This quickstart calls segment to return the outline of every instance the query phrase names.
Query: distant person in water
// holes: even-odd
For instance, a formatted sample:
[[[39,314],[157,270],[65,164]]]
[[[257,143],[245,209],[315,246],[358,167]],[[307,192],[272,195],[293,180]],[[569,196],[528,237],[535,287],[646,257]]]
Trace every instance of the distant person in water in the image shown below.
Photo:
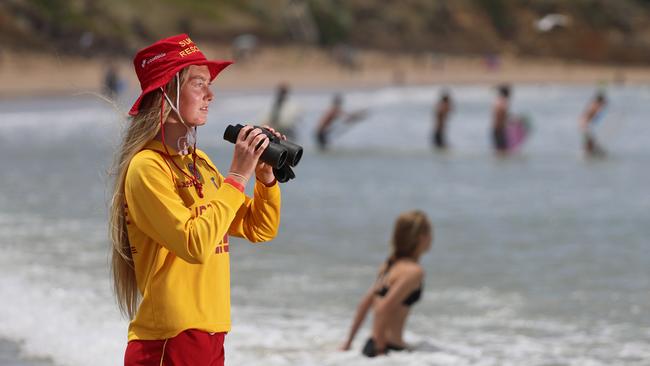
[[[319,149],[324,150],[328,147],[330,137],[336,122],[339,121],[342,123],[350,123],[359,121],[366,116],[366,110],[360,110],[348,113],[343,110],[343,98],[341,94],[335,94],[332,100],[332,103],[330,107],[323,115],[320,120],[316,129],[316,139]]]
[[[269,113],[264,123],[268,125],[280,133],[285,135],[289,138],[295,138],[294,126],[298,118],[297,108],[288,101],[290,90],[289,84],[285,83],[280,83],[277,87],[272,105]]]
[[[509,116],[509,109],[511,90],[509,85],[504,84],[498,87],[498,96],[493,108],[493,120],[492,127],[493,147],[498,154],[502,154],[507,151],[508,145],[506,130],[506,127]]]
[[[348,337],[341,347],[341,350],[349,350],[357,332],[364,321],[368,312],[372,309],[374,316],[371,336],[366,342],[362,350],[363,354],[369,357],[385,354],[391,351],[398,351],[409,350],[409,346],[403,341],[403,332],[411,306],[419,300],[423,290],[424,270],[419,261],[420,257],[431,248],[433,229],[427,216],[422,211],[410,211],[402,214],[396,219],[392,240],[392,253],[380,268],[376,279],[363,297],[357,308]]]
[[[281,112],[284,105],[288,97],[289,90],[289,86],[285,83],[281,83],[277,87],[268,123],[271,127],[276,128],[279,126],[281,116]]]
[[[607,102],[605,95],[601,92],[598,92],[594,97],[583,114],[580,123],[580,127],[583,134],[583,147],[584,151],[587,156],[600,157],[604,156],[605,152],[596,140],[595,133],[595,127],[602,119],[604,115]]]
[[[453,109],[453,106],[450,95],[448,91],[443,91],[435,108],[434,115],[435,120],[434,122],[433,145],[438,149],[444,150],[448,147],[446,135],[447,123],[449,116]]]
[[[335,121],[340,118],[343,113],[342,107],[343,99],[340,94],[335,94],[332,100],[332,103],[330,107],[321,118],[317,127],[316,134],[316,138],[318,146],[322,150],[326,149],[328,144],[328,137],[331,129]]]
[[[119,76],[116,66],[112,63],[110,63],[107,68],[104,74],[103,83],[103,94],[112,99],[117,98],[121,91],[122,87],[122,83]]]

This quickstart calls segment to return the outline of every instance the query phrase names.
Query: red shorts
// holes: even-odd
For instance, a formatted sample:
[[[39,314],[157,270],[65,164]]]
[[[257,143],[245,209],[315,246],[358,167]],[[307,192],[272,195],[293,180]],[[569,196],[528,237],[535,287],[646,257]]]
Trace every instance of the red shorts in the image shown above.
[[[186,330],[174,337],[166,340],[134,340],[129,342],[125,354],[124,366],[158,366],[162,365],[169,366],[193,366],[197,365],[204,366],[224,366],[224,346],[225,332],[212,334],[194,329]]]

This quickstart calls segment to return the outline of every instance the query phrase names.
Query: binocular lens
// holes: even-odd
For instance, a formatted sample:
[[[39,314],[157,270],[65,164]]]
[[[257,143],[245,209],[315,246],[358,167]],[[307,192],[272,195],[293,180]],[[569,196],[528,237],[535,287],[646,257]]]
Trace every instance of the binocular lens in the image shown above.
[[[287,149],[288,153],[288,161],[290,165],[294,167],[297,166],[301,159],[303,151],[302,147],[296,144],[289,141],[283,140],[279,140],[279,144]]]
[[[294,167],[300,162],[303,151],[302,147],[292,142],[280,139],[270,131],[262,127],[254,126],[260,128],[265,135],[269,138],[270,142],[260,157],[260,160],[268,164],[274,168],[274,173],[279,182],[285,182],[296,177],[290,166]],[[244,126],[240,124],[235,125],[229,125],[224,132],[223,139],[234,144],[241,130]]]

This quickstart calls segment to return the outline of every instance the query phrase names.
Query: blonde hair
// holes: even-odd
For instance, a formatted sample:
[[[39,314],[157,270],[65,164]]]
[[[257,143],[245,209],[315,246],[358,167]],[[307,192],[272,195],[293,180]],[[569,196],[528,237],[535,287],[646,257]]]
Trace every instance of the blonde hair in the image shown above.
[[[392,253],[389,258],[389,262],[402,258],[415,258],[416,252],[423,235],[433,234],[433,228],[428,218],[424,212],[417,210],[402,213],[397,219],[395,223],[391,245],[392,247]]]
[[[109,215],[109,235],[112,246],[112,253],[111,266],[113,278],[113,289],[122,314],[130,319],[134,318],[139,302],[140,296],[135,275],[133,259],[126,225],[127,221],[125,211],[125,179],[129,165],[133,157],[146,146],[146,144],[153,140],[160,130],[161,112],[161,103],[164,103],[164,112],[161,120],[166,121],[171,111],[170,105],[163,96],[161,91],[158,89],[145,95],[140,105],[138,114],[131,118],[122,136],[122,141],[115,154],[110,175],[113,177],[113,184]],[[172,79],[165,87],[165,92],[173,101],[176,97],[176,77]],[[185,82],[187,72],[185,67],[180,73],[179,77],[181,85]]]

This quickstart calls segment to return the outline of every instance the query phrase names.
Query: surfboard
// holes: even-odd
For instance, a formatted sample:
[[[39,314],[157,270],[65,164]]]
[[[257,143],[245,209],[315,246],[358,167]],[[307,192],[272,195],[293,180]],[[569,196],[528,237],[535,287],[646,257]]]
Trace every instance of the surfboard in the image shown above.
[[[527,140],[532,130],[532,124],[529,117],[524,115],[513,115],[509,120],[506,126],[506,134],[507,148],[508,152],[513,152],[520,148]]]

